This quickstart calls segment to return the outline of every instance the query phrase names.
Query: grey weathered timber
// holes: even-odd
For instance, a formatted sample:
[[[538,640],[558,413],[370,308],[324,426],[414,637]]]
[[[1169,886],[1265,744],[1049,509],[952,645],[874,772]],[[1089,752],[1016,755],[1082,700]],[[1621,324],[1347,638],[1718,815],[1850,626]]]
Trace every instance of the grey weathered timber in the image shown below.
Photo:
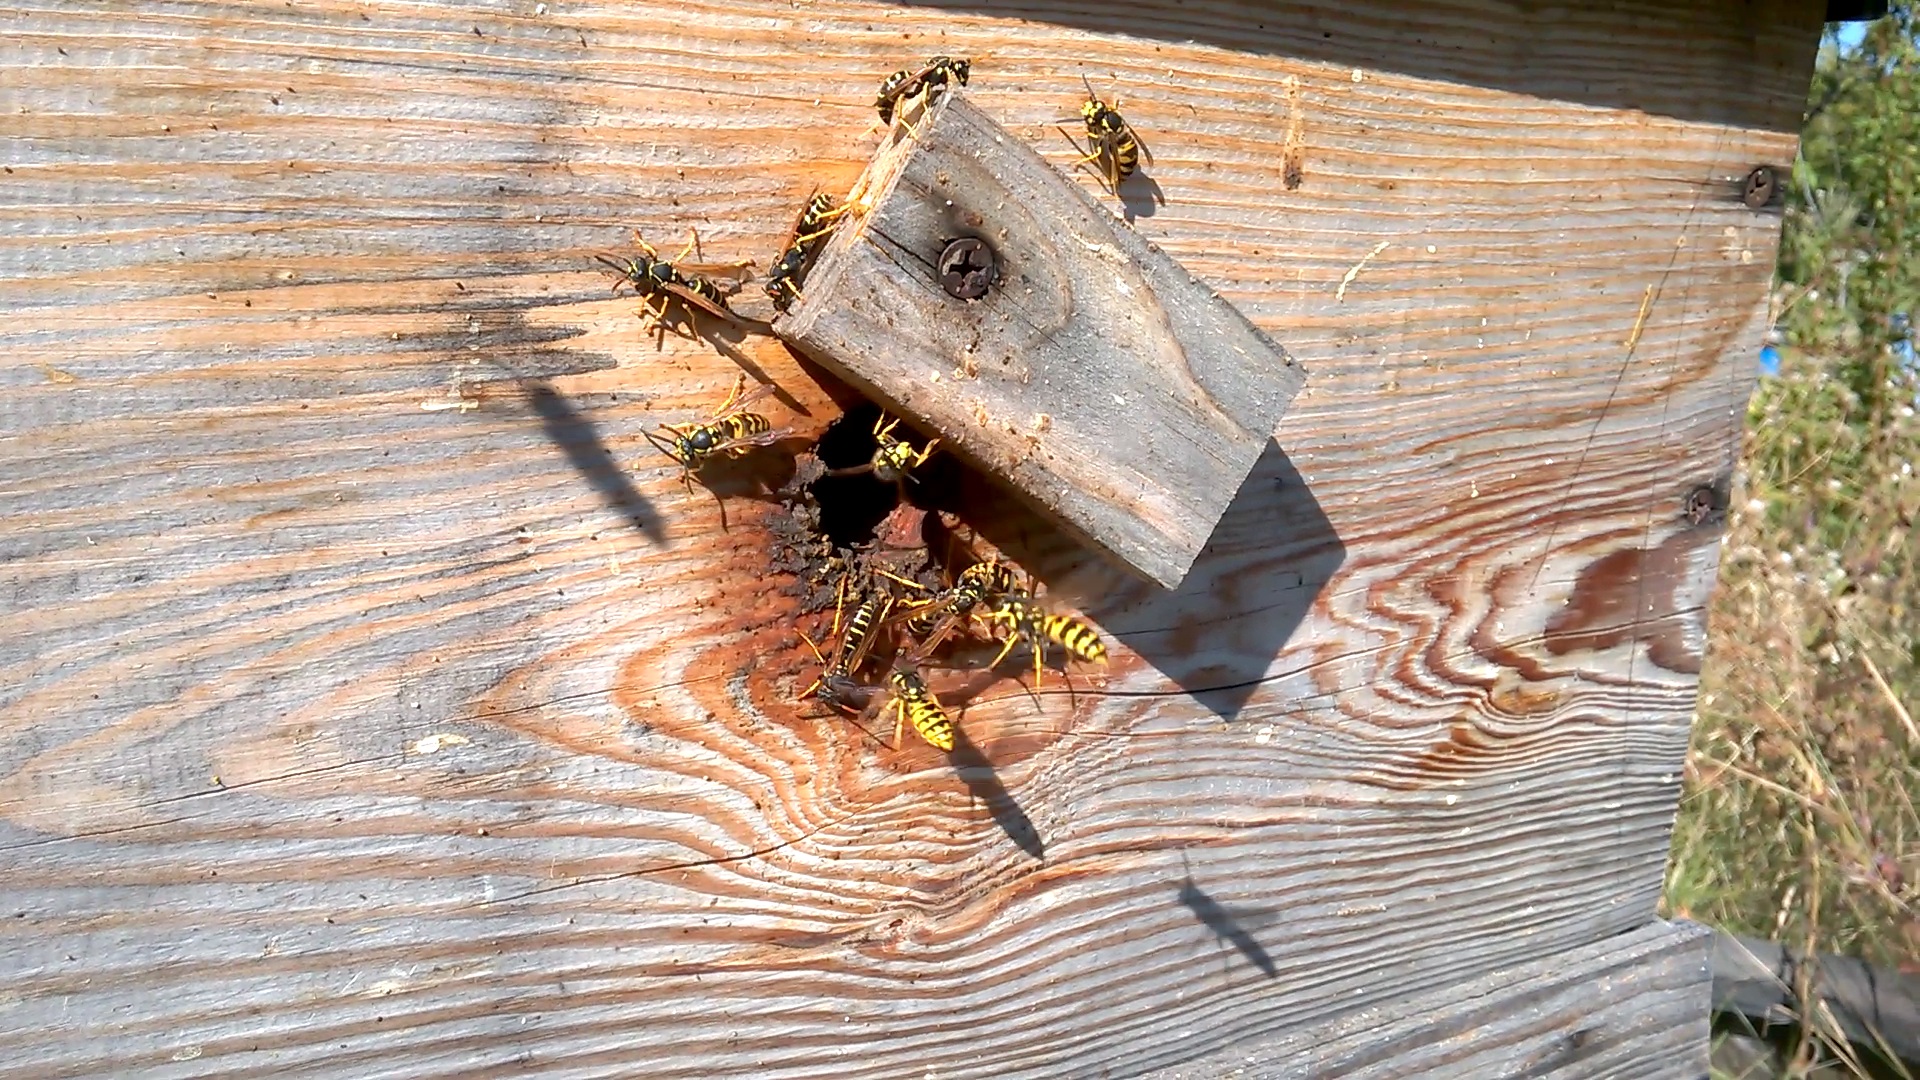
[[[1402,1077],[1533,1078],[1619,1077],[1637,1080],[1694,1080],[1707,1074],[1708,1038],[1706,975],[1709,931],[1695,923],[1654,921],[1595,943],[1528,960],[1443,987],[1362,1009],[1272,1038],[1254,1038],[1191,1062],[1146,1074],[1146,1080],[1276,1080],[1280,1078],[1337,1077],[1343,1080],[1395,1080]]]
[[[946,445],[1005,481],[1064,527],[1169,589],[1178,586],[1269,440],[1305,378],[1300,365],[1217,294],[1016,136],[954,90],[895,128],[853,191],[856,208],[820,253],[795,310],[774,322],[775,331],[843,376],[938,434]],[[981,298],[958,299],[941,286],[940,256],[951,240],[979,238],[993,250],[998,282]]]
[[[1609,940],[1654,918],[1686,751],[1721,531],[1683,516],[1690,492],[1731,470],[1764,330],[1780,215],[1739,198],[1748,169],[1792,163],[1821,23],[1818,0],[1562,7],[1475,0],[897,6],[856,0],[658,5],[22,0],[0,37],[0,672],[0,1074],[28,1077],[461,1077],[1078,1080],[1146,1073]],[[771,335],[656,341],[591,260],[638,229],[665,248],[697,225],[707,261],[771,260],[809,190],[847,191],[873,156],[873,89],[890,70],[936,51],[975,58],[970,99],[1063,168],[1075,156],[1053,121],[1117,86],[1168,200],[1134,226],[1309,363],[1313,374],[1181,588],[1169,594],[1063,538],[993,483],[963,517],[1059,593],[1090,575],[1080,611],[1111,643],[1110,664],[1027,692],[1018,670],[928,672],[976,756],[881,745],[845,718],[795,706],[832,613],[803,614],[773,570],[779,508],[739,496],[720,514],[641,433],[708,414],[750,361],[787,395],[763,401],[771,421],[815,437],[851,396]],[[477,372],[587,367],[533,388],[476,380]]]

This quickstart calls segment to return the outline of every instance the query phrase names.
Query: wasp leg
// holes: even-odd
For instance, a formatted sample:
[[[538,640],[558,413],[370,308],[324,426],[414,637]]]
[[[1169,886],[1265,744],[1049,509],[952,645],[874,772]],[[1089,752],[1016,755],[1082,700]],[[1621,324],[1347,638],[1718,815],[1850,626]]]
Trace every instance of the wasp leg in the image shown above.
[[[1012,624],[1012,619],[1002,613],[995,613],[989,618],[996,617],[1009,618],[1008,636],[1003,643],[1001,651],[988,666],[989,671],[995,668],[1009,655],[1013,648],[1022,639]]]
[[[818,647],[805,632],[796,628],[796,632],[807,645],[822,668],[821,674],[804,690],[792,700],[796,703],[803,702],[822,686],[827,674],[826,670],[828,663]]]
[[[636,228],[631,230],[634,241],[651,260],[658,261],[658,253],[643,237],[639,230]]]
[[[698,252],[698,244],[697,231],[690,225],[690,237],[687,243],[680,252],[671,262],[678,264],[685,260],[687,256]]]
[[[657,328],[664,332],[666,325],[665,317],[669,301],[665,294],[654,294],[644,298],[640,308],[636,310],[636,316],[641,318],[643,322],[650,327]],[[657,301],[659,307],[654,306]]]
[[[874,571],[882,576],[898,583],[923,592],[932,591],[929,587],[917,582],[892,573],[883,568],[875,567]]]
[[[744,390],[745,374],[740,374],[728,396],[719,408],[712,413],[710,417],[716,419],[725,415],[728,411],[738,400]]]
[[[1063,128],[1056,125],[1056,130],[1060,132],[1073,147],[1075,151],[1084,155],[1073,163],[1077,166],[1094,160],[1099,156],[1101,151],[1097,149],[1088,150],[1093,145],[1091,140],[1084,144]]]
[[[847,586],[851,576],[851,571],[843,574],[837,587],[836,594],[836,605],[834,617],[832,623],[832,633],[837,636],[840,631],[840,621],[845,606]]]

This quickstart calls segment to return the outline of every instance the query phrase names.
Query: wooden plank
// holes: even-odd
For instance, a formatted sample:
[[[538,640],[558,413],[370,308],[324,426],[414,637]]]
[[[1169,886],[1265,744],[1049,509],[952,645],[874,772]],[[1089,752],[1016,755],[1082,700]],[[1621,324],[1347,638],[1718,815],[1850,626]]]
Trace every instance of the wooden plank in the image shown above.
[[[775,332],[897,412],[938,434],[945,447],[1006,482],[1069,534],[1169,589],[1176,588],[1206,543],[1304,381],[1302,367],[1203,284],[1121,222],[1089,193],[955,91],[943,94],[885,143],[855,186],[860,213],[848,215],[819,253],[801,303],[774,324]],[[955,298],[942,286],[938,267],[947,244],[964,237],[989,245],[984,262],[1001,282],[979,297]]]
[[[1738,201],[1749,168],[1789,163],[1821,12],[1801,3],[1522,9],[1477,3],[1244,6],[1225,2],[933,10],[864,4],[631,6],[73,4],[14,6],[0,54],[6,145],[0,190],[0,836],[0,1069],[62,1075],[512,1074],[832,1077],[1135,1074],[1608,937],[1651,918],[1678,786],[1719,532],[1681,519],[1686,496],[1729,472],[1761,333],[1778,216]],[[1299,356],[1315,376],[1178,592],[1117,582],[1055,532],[982,502],[966,514],[1065,596],[1079,590],[1114,651],[1104,684],[1028,694],[1001,677],[956,711],[972,756],[878,749],[851,725],[785,703],[813,673],[770,562],[777,508],[736,497],[730,532],[640,431],[705,412],[748,362],[789,393],[768,414],[812,434],[838,413],[837,393],[764,335],[654,343],[588,260],[636,226],[664,241],[698,225],[708,259],[769,258],[808,189],[846,190],[868,156],[873,86],[903,61],[941,50],[975,58],[971,99],[1064,165],[1070,152],[1048,124],[1113,72],[1169,201],[1138,227]],[[452,397],[451,384],[534,357],[542,371],[613,358],[618,368]]]
[[[1708,1075],[1708,929],[1695,924],[1654,922],[1625,933],[1555,955],[1539,957],[1447,987],[1362,1009],[1333,1021],[1234,1046],[1192,1062],[1151,1074],[1152,1080],[1258,1080],[1277,1077],[1335,1076],[1352,1078],[1426,1076],[1573,1078],[1600,1077],[1670,1078],[1689,1080]]]

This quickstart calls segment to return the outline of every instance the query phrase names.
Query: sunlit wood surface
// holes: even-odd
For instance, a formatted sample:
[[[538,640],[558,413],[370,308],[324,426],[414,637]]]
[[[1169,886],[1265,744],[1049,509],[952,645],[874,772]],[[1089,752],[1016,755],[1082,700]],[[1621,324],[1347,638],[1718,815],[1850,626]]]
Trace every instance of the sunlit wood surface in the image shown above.
[[[1763,328],[1779,211],[1740,199],[1750,169],[1789,163],[1822,8],[1807,2],[1535,6],[1480,3],[1005,5],[204,2],[29,0],[0,17],[0,598],[0,1073],[11,1075],[1128,1076],[1197,1059],[1594,944],[1652,920],[1694,693],[1720,529],[1689,495],[1727,481]],[[967,740],[952,762],[923,744],[882,747],[853,724],[786,703],[814,674],[772,559],[772,503],[688,492],[640,432],[709,410],[743,366],[784,388],[769,416],[817,434],[845,400],[763,334],[655,342],[588,258],[640,230],[666,248],[697,226],[706,258],[771,261],[802,197],[849,184],[874,146],[872,92],[887,71],[937,51],[973,57],[971,99],[1064,165],[1074,153],[1051,125],[1078,107],[1084,70],[1148,139],[1163,207],[1131,189],[1134,223],[1303,361],[1311,381],[1177,595],[1133,584],[1025,519],[983,502],[969,519],[1108,634],[1114,662],[1027,693],[1013,676],[940,675]]]

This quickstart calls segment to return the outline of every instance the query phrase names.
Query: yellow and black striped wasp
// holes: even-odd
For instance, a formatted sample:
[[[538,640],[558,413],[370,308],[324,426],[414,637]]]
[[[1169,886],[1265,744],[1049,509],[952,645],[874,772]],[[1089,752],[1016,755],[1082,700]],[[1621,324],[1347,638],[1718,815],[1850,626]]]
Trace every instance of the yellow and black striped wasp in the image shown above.
[[[730,322],[738,322],[738,316],[728,307],[728,299],[753,262],[749,260],[723,264],[690,263],[683,260],[698,247],[697,232],[691,229],[689,241],[675,259],[663,259],[636,229],[632,235],[644,254],[639,258],[619,258],[605,254],[596,254],[595,259],[621,275],[614,285],[615,293],[624,285],[630,285],[643,300],[642,313],[664,330],[668,325],[666,315],[671,303],[677,300],[687,309],[695,309]],[[733,278],[734,290],[722,289],[716,278]]]
[[[754,448],[773,444],[790,435],[790,429],[775,429],[766,417],[747,410],[747,406],[774,391],[772,384],[764,385],[742,397],[746,377],[741,375],[725,402],[703,423],[660,426],[661,435],[646,431],[641,432],[655,447],[683,465],[683,482],[691,487],[692,474],[714,457],[738,455]]]
[[[1084,74],[1083,81],[1089,97],[1082,107],[1078,118],[1086,129],[1086,142],[1084,146],[1063,128],[1059,130],[1085,155],[1075,165],[1098,162],[1109,190],[1117,196],[1120,185],[1136,172],[1143,157],[1150,166],[1153,161],[1152,155],[1138,135],[1117,109],[1119,97],[1111,107],[1096,96]]]
[[[846,605],[848,588],[852,578],[850,573],[842,577],[839,588],[832,633],[838,637],[833,659],[830,663],[803,630],[798,632],[823,666],[822,674],[798,696],[797,701],[814,694],[833,707],[860,708],[854,701],[865,688],[857,680],[857,675],[880,632],[894,603],[891,590],[884,587],[870,587],[860,590],[863,594],[842,631],[840,616]]]
[[[839,612],[844,609],[849,578],[842,578],[840,604],[836,609],[835,624],[839,639],[830,663],[803,630],[800,635],[823,666],[822,674],[798,696],[802,699],[815,695],[832,707],[866,713],[873,707],[870,700],[873,688],[860,682],[857,676],[874,644],[882,634],[893,600],[891,589],[883,585],[869,586],[843,631],[838,628]],[[891,693],[888,703],[896,712],[895,747],[899,745],[905,727],[909,722],[928,743],[946,752],[954,747],[953,724],[913,667],[896,665],[887,677]]]
[[[836,219],[851,209],[849,204],[836,205],[831,195],[814,193],[802,208],[783,247],[783,253],[770,270],[765,290],[777,310],[784,313],[800,295],[799,284],[815,251],[834,228]]]
[[[955,745],[954,725],[914,667],[896,664],[889,676],[889,685],[892,691],[890,702],[896,713],[895,746],[899,744],[905,725],[910,722],[925,741],[941,751],[951,752]]]
[[[1057,644],[1075,658],[1086,662],[1105,664],[1107,648],[1096,631],[1071,616],[1049,613],[1024,591],[1014,590],[1003,594],[986,616],[987,620],[1005,622],[1006,635],[1001,651],[988,666],[997,667],[1018,643],[1026,643],[1032,652],[1036,687],[1041,683],[1046,648],[1049,643]]]
[[[1005,564],[992,559],[968,565],[951,587],[937,591],[926,600],[902,602],[907,610],[901,618],[907,633],[920,640],[911,661],[916,664],[925,659],[955,630],[1017,586],[1011,569]],[[893,578],[915,588],[926,589],[919,583],[899,578]]]
[[[888,419],[883,413],[876,421],[873,433],[877,445],[870,460],[859,465],[829,470],[828,475],[839,476],[872,472],[875,477],[885,483],[899,483],[911,477],[911,470],[922,464],[930,457],[941,440],[934,438],[918,451],[904,440],[894,438],[891,433],[899,422],[898,418]]]
[[[924,94],[928,102],[954,82],[963,86],[967,84],[970,73],[970,59],[964,58],[956,59],[944,56],[933,56],[919,69],[902,69],[891,74],[883,81],[874,103],[883,124],[892,125],[896,107],[914,96]]]

